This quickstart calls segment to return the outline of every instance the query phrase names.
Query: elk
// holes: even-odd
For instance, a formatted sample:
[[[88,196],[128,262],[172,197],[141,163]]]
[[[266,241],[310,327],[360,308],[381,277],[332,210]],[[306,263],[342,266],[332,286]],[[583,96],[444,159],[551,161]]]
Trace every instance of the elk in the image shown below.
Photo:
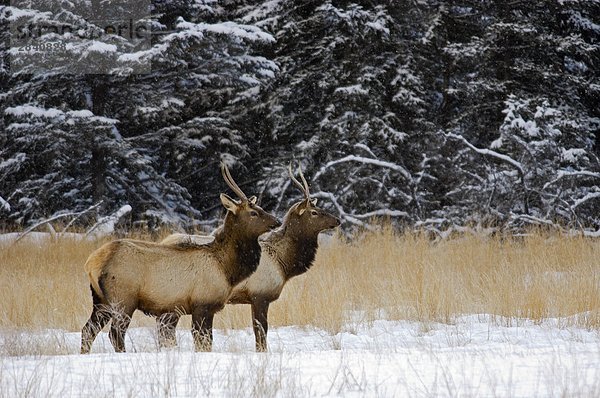
[[[93,342],[101,329],[111,320],[109,338],[116,352],[125,352],[124,337],[134,311],[139,310],[149,315],[156,316],[160,323],[171,323],[172,314],[192,314],[192,333],[196,351],[210,350],[212,346],[212,326],[214,313],[222,309],[234,286],[252,274],[258,266],[261,250],[258,241],[258,236],[282,224],[256,204],[256,197],[248,198],[234,181],[226,165],[221,162],[221,172],[226,182],[240,199],[235,200],[225,194],[220,194],[220,200],[227,211],[222,228],[217,232],[212,242],[205,244],[164,245],[157,243],[126,239],[112,241],[102,246],[90,255],[84,267],[89,277],[93,302],[92,314],[82,330],[81,353],[89,353]]]
[[[262,249],[260,262],[256,271],[247,279],[235,286],[227,302],[229,304],[250,304],[252,312],[252,322],[255,338],[255,346],[257,351],[267,351],[268,311],[270,303],[278,299],[286,283],[292,278],[308,271],[313,264],[318,246],[318,234],[322,231],[334,228],[340,225],[340,219],[324,211],[316,206],[316,199],[311,199],[308,184],[299,166],[299,173],[302,183],[295,178],[290,165],[288,169],[291,179],[304,195],[304,199],[291,206],[284,218],[282,226],[259,237],[259,242]],[[158,327],[163,329],[159,335],[165,337],[159,344],[166,345],[175,343],[175,329],[178,319],[177,315],[173,314],[169,318],[169,322],[165,322]],[[178,240],[183,245],[188,240],[205,241],[211,238],[203,236],[184,236],[174,237],[170,236],[165,239],[176,245]]]

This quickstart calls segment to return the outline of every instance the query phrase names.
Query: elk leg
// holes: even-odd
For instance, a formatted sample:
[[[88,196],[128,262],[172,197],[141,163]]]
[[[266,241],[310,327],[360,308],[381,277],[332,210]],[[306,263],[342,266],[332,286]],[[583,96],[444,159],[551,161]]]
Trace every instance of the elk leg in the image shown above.
[[[91,347],[97,335],[110,320],[110,313],[106,310],[105,306],[101,303],[100,299],[93,289],[92,290],[93,305],[92,314],[84,326],[81,333],[81,354],[87,354],[91,351]]]
[[[212,347],[213,333],[212,328],[213,324],[214,312],[209,306],[201,306],[192,312],[192,333],[194,340],[196,351],[211,351]]]
[[[252,311],[252,321],[255,338],[257,352],[263,352],[267,351],[268,314],[269,302],[263,299],[257,299],[252,301],[251,305]]]
[[[176,327],[179,319],[179,315],[174,312],[170,313],[165,313],[159,316],[157,319],[159,345],[161,348],[170,347],[174,347],[177,345],[176,332]]]
[[[114,348],[115,352],[125,352],[125,334],[129,326],[133,313],[135,310],[135,306],[131,306],[133,307],[117,309],[115,307],[112,311],[112,320],[109,338]]]

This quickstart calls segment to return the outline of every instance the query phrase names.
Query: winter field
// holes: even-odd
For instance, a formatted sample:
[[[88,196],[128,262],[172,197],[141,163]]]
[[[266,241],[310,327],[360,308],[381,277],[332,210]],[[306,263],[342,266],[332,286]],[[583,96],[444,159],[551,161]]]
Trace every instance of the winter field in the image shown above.
[[[159,351],[153,319],[137,314],[126,338],[127,354],[114,354],[105,332],[95,342],[91,356],[79,355],[79,331],[91,311],[91,299],[83,266],[85,259],[103,241],[71,237],[56,239],[25,239],[13,245],[6,238],[0,246],[0,397],[79,396],[109,397],[116,396],[338,396],[585,397],[600,396],[600,242],[594,239],[534,233],[530,236],[506,239],[467,235],[434,242],[418,235],[396,235],[389,229],[357,236],[350,239],[333,238],[321,246],[315,266],[305,275],[292,280],[270,310],[269,353],[255,354],[248,307],[230,306],[216,316],[215,344],[212,353],[193,353],[188,318],[179,324],[177,348]]]

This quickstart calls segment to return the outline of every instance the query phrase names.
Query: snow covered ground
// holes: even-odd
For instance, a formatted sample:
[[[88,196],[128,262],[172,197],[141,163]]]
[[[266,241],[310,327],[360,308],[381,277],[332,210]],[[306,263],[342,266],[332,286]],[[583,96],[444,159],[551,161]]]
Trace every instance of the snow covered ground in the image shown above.
[[[152,397],[163,396],[349,396],[442,397],[451,396],[472,397],[595,397],[600,396],[600,336],[598,332],[562,326],[566,320],[549,320],[537,325],[525,320],[498,320],[486,314],[460,317],[453,325],[381,320],[369,324],[359,323],[348,325],[342,333],[334,334],[308,327],[278,327],[269,331],[270,354],[254,353],[251,329],[230,331],[216,330],[214,350],[210,353],[194,353],[189,330],[178,330],[179,347],[158,352],[154,329],[148,328],[132,328],[128,333],[126,354],[114,354],[104,331],[96,341],[91,355],[78,355],[79,334],[54,331],[35,333],[1,332],[3,355],[0,359],[0,396],[110,397],[115,396]]]

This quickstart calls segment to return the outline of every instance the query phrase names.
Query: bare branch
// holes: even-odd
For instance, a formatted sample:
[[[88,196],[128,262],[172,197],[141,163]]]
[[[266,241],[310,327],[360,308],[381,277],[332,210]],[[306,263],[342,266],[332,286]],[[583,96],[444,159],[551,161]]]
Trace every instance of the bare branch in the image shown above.
[[[585,177],[596,178],[600,179],[600,173],[591,172],[585,170],[572,172],[560,170],[558,174],[557,178],[547,183],[543,187],[543,189],[547,189],[549,186],[554,184],[567,177]]]
[[[0,196],[0,210],[4,210],[9,211],[11,210],[11,206],[10,206],[9,202]]]
[[[407,212],[397,210],[381,209],[362,214],[350,214],[345,211],[332,193],[328,192],[321,192],[313,193],[311,197],[318,198],[322,198],[330,200],[337,210],[340,216],[351,223],[365,228],[371,230],[375,229],[373,226],[361,220],[379,216],[400,217],[407,217],[409,216]]]
[[[409,214],[407,212],[398,210],[382,209],[377,210],[361,214],[353,214],[352,216],[359,219],[363,219],[380,216],[397,217],[409,217]]]
[[[600,198],[600,192],[591,192],[593,193],[589,193],[582,198],[577,200],[571,207],[572,211],[573,210],[578,207],[590,200],[596,199]]]
[[[117,221],[126,214],[129,213],[132,209],[130,205],[125,205],[115,212],[108,216],[103,217],[86,232],[86,236],[90,234],[101,226],[104,225],[110,225],[109,230],[113,230],[112,229]]]
[[[315,180],[319,178],[327,169],[337,164],[348,162],[356,162],[365,164],[369,164],[381,167],[390,169],[398,172],[406,179],[410,181],[412,180],[411,175],[405,168],[399,165],[390,162],[374,159],[361,157],[353,155],[348,156],[329,162],[322,167],[315,175],[313,179]]]
[[[99,207],[104,201],[101,201],[80,212],[74,212],[66,213],[54,216],[50,218],[37,223],[27,229],[21,234],[19,236],[14,242],[15,244],[29,233],[35,229],[40,226],[63,218],[72,216],[76,219],[80,217],[84,214],[89,212]],[[69,223],[68,226],[72,224],[73,223]],[[65,228],[63,232],[67,229]]]
[[[513,159],[506,155],[501,154],[495,151],[487,149],[478,148],[473,145],[463,137],[459,135],[451,133],[447,133],[446,136],[459,140],[465,144],[469,148],[477,153],[488,156],[496,158],[515,167],[519,172],[522,177],[525,174],[523,165],[519,162]]]

